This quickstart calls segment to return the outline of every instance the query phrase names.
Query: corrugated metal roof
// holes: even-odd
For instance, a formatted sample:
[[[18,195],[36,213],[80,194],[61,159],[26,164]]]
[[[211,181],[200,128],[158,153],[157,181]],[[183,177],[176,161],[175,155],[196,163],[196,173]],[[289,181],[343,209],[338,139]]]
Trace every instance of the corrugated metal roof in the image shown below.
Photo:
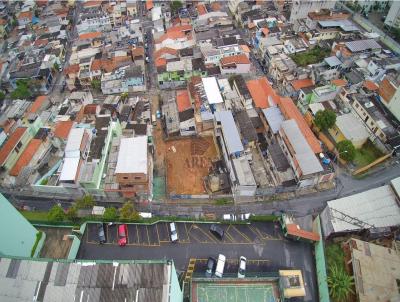
[[[295,120],[287,120],[282,123],[282,128],[291,145],[294,150],[294,155],[296,158],[301,170],[303,175],[307,175],[324,171],[319,161],[316,157],[300,130]]]
[[[332,57],[325,58],[324,61],[331,67],[333,67],[341,65],[343,63],[335,56],[330,56]]]
[[[127,263],[123,264],[117,263],[99,263],[83,261],[75,262],[51,262],[2,258],[0,262],[0,284],[0,301],[18,302],[24,301],[135,301],[137,293],[139,301],[168,302],[168,295],[163,289],[168,287],[170,283],[170,275],[176,272],[171,270],[172,266],[162,263]]]
[[[352,52],[358,52],[366,50],[371,50],[383,48],[374,40],[372,39],[365,39],[367,40],[362,40],[346,42],[345,44],[348,49]]]
[[[228,152],[231,155],[237,152],[241,152],[244,150],[243,145],[241,141],[239,133],[237,128],[231,111],[218,111],[214,114],[216,121],[222,122],[221,123],[222,130],[225,142],[227,146]]]
[[[262,110],[263,113],[273,133],[276,134],[279,130],[281,127],[281,125],[284,120],[284,118],[281,111],[280,110],[277,106],[275,106]]]
[[[389,185],[383,186],[346,197],[330,201],[328,201],[328,205],[329,209],[337,210],[344,214],[357,219],[363,222],[376,227],[385,227],[399,225],[400,223],[400,209],[393,191]],[[349,231],[361,229],[361,227],[355,223],[354,224],[340,219],[340,214],[331,211],[330,220],[331,223],[335,232]]]
[[[69,131],[68,139],[66,144],[65,151],[66,157],[75,157],[79,156],[80,152],[80,148],[85,130],[84,128],[74,128]]]
[[[65,158],[60,176],[60,181],[75,181],[80,161],[80,157],[74,157],[68,158],[69,157]]]

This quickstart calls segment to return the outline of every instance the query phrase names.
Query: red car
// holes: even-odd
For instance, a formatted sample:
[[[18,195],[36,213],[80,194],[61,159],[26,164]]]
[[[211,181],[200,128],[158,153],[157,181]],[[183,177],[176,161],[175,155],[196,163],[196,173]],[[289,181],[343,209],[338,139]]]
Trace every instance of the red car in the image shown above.
[[[127,226],[126,224],[122,224],[118,226],[118,242],[119,246],[125,246],[127,243]]]

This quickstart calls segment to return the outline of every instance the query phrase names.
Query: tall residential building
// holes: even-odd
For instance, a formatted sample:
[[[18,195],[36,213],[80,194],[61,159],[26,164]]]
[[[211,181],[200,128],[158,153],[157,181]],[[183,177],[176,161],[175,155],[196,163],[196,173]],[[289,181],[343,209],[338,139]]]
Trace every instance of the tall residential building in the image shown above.
[[[384,23],[388,26],[393,27],[400,28],[400,1],[393,1]]]
[[[322,9],[333,9],[335,5],[336,1],[334,0],[311,1],[309,0],[295,0],[292,5],[290,18],[290,22],[292,22],[292,23],[297,20],[300,19],[306,18],[309,12],[318,11]]]
[[[396,119],[400,121],[400,82],[399,80],[389,76],[386,76],[380,84],[379,90],[379,94],[382,102],[390,111],[396,118]]]

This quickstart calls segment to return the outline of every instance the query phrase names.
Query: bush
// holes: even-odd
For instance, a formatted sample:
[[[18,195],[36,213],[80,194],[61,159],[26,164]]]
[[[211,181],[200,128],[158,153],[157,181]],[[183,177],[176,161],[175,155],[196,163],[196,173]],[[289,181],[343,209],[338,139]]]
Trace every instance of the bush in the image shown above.
[[[343,159],[346,161],[351,161],[355,158],[356,152],[356,150],[352,142],[348,140],[343,140],[337,144],[338,156],[338,157]]]
[[[307,51],[295,54],[290,55],[290,56],[298,66],[305,66],[321,62],[325,57],[329,56],[330,52],[331,52],[330,49],[325,49],[318,46],[315,47]]]
[[[255,222],[274,222],[278,220],[278,217],[274,215],[255,215],[250,217],[250,221]]]
[[[225,205],[232,204],[233,202],[233,201],[226,198],[221,198],[216,200],[215,199],[215,204],[218,205]]]
[[[120,210],[120,218],[123,219],[139,220],[140,218],[139,214],[135,209],[132,201],[126,201]]]
[[[77,199],[75,202],[75,207],[78,209],[85,209],[92,208],[94,205],[95,207],[95,201],[92,195],[86,195],[81,198]]]
[[[101,81],[97,79],[93,79],[91,82],[91,86],[93,89],[100,90],[101,86]]]
[[[77,216],[77,210],[75,206],[71,206],[73,207],[70,207],[67,211],[66,215],[67,219],[73,221],[77,221],[78,217]]]
[[[43,179],[40,183],[40,185],[44,185],[43,186],[48,184],[48,178]]]
[[[118,212],[116,208],[114,207],[110,207],[106,208],[104,213],[103,215],[103,219],[109,221],[107,220],[113,221],[111,220],[116,220],[118,217]]]
[[[48,220],[53,222],[62,221],[65,219],[65,215],[64,211],[62,207],[58,205],[56,205],[52,207],[48,213]]]
[[[36,233],[36,239],[34,244],[31,250],[31,257],[33,257],[36,251],[38,245],[43,235],[43,232],[40,231]]]

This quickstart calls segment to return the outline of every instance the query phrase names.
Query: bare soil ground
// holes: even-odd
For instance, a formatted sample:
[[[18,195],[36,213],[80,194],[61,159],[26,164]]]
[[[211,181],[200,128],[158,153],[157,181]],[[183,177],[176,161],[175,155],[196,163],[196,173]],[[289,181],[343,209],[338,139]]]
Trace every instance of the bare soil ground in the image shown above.
[[[169,141],[165,142],[165,154],[167,171],[167,190],[169,194],[191,194],[189,195],[203,194],[206,192],[203,184],[203,179],[208,173],[212,163],[212,161],[218,159],[218,153],[214,142],[213,137],[203,137],[201,138],[192,138]]]
[[[64,241],[64,236],[71,234],[71,228],[49,227],[39,227],[38,229],[46,233],[46,238],[42,249],[40,253],[40,257],[44,258],[63,259],[67,258],[70,248],[72,244],[72,239],[67,238]]]

